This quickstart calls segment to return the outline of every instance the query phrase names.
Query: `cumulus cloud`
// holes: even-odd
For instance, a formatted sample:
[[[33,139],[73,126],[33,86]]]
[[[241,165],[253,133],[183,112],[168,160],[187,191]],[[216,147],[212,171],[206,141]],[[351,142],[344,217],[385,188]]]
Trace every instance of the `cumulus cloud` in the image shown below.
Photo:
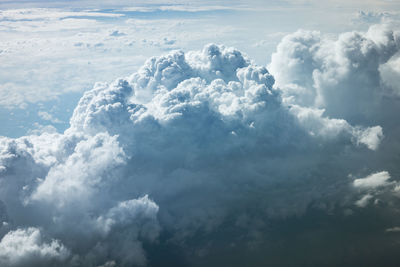
[[[335,138],[339,135],[346,135],[352,138],[356,144],[361,144],[367,146],[370,150],[375,150],[378,148],[383,136],[382,127],[378,126],[364,128],[351,126],[346,120],[340,119],[332,119],[323,116],[325,110],[321,109],[312,108],[293,105],[290,109],[299,120],[304,128],[308,130],[311,135],[321,137],[324,139],[330,139]]]
[[[112,184],[118,183],[118,166],[124,163],[126,157],[116,138],[103,133],[90,137],[78,135],[70,136],[65,136],[54,133],[45,133],[38,136],[32,136],[17,140],[7,139],[2,140],[2,152],[1,160],[2,164],[1,182],[2,186],[1,199],[5,205],[3,212],[8,226],[12,228],[35,222],[43,227],[47,235],[55,236],[69,248],[74,256],[74,263],[79,265],[102,264],[115,257],[120,264],[131,265],[143,265],[147,261],[140,240],[155,240],[158,235],[158,225],[156,215],[158,211],[158,206],[146,196],[138,199],[124,199],[112,192]],[[78,235],[84,239],[79,240]],[[30,169],[22,168],[30,166]]]
[[[387,181],[392,177],[390,175],[387,171],[384,171],[380,172],[374,173],[364,178],[356,179],[354,180],[353,184],[356,188],[365,189],[380,187],[387,186],[391,184],[391,183]]]
[[[13,139],[2,137],[0,141],[0,183],[1,217],[8,226],[0,229],[4,237],[1,244],[7,244],[13,240],[24,239],[35,248],[34,253],[69,264],[68,260],[79,266],[130,266],[152,264],[161,250],[176,246],[186,252],[181,257],[208,255],[214,248],[236,246],[240,249],[248,249],[267,239],[269,222],[304,216],[312,210],[330,213],[337,207],[347,210],[354,205],[366,207],[375,192],[354,189],[374,189],[389,184],[389,172],[380,172],[354,181],[351,188],[347,179],[349,171],[360,171],[365,158],[378,152],[386,131],[374,120],[354,124],[350,116],[336,116],[335,104],[321,90],[336,83],[338,95],[344,97],[341,85],[346,85],[350,69],[358,67],[360,77],[368,77],[370,69],[374,74],[379,65],[353,50],[372,66],[368,68],[348,63],[350,55],[332,59],[331,54],[320,70],[314,70],[315,60],[323,43],[317,33],[299,32],[284,39],[273,59],[272,68],[276,74],[277,85],[266,67],[256,65],[244,54],[236,49],[214,44],[206,45],[202,50],[189,52],[175,51],[163,56],[150,58],[138,71],[126,78],[121,78],[111,83],[98,83],[82,96],[70,120],[70,128],[63,133],[50,132]],[[341,37],[337,48],[339,55],[353,46],[385,62],[396,45],[392,35],[387,32],[370,38],[355,33]],[[227,241],[219,241],[219,233],[227,228]],[[50,238],[47,242],[40,241],[41,231]],[[339,75],[337,81],[331,81],[331,71]],[[348,92],[348,97],[353,98],[356,93]]]
[[[355,202],[355,205],[361,208],[362,208],[366,207],[369,203],[372,198],[373,200],[373,196],[369,194],[364,195],[361,199],[360,199]]]
[[[379,121],[377,110],[388,105],[383,98],[387,95],[382,84],[382,77],[379,70],[381,66],[393,58],[400,48],[400,43],[397,33],[392,31],[386,24],[371,26],[367,32],[350,32],[341,34],[334,40],[319,33],[301,30],[283,38],[272,58],[270,69],[276,80],[276,85],[283,91],[283,96],[288,103],[312,106],[323,108],[328,116],[345,119],[352,123],[365,124],[371,121]],[[392,108],[396,103],[391,103]]]
[[[357,200],[354,203],[357,207],[362,208],[366,208],[370,203],[374,203],[375,206],[379,206],[383,203],[390,206],[395,205],[395,198],[398,197],[398,193],[399,183],[396,181],[390,181],[391,175],[386,171],[379,172],[373,173],[365,177],[356,179],[353,180],[353,186],[362,196]]]
[[[41,232],[38,228],[31,227],[24,229],[18,229],[7,233],[0,241],[0,262],[2,266],[43,266],[61,264],[70,257],[70,252],[57,240],[52,240],[47,243],[44,241]]]
[[[384,85],[385,85],[393,91],[396,95],[400,95],[400,88],[399,84],[400,78],[400,58],[396,57],[387,62],[387,63],[380,66],[380,71]]]
[[[45,111],[39,111],[38,114],[41,119],[52,122],[53,123],[61,123],[63,122],[59,120],[49,113]]]
[[[367,23],[373,23],[373,24],[381,22],[382,20],[391,16],[392,14],[388,12],[380,12],[362,11],[358,11],[356,15],[356,21],[359,21]]]

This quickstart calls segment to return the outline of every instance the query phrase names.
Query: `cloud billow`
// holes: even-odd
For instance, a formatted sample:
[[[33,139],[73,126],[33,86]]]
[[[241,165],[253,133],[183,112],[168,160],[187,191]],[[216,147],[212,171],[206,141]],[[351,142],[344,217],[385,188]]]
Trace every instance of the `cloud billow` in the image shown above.
[[[333,90],[327,66],[333,65],[333,72],[343,72],[334,84],[340,86],[347,85],[350,70],[329,62],[320,64],[323,71],[312,69],[323,45],[317,33],[299,32],[284,39],[273,57],[274,78],[265,67],[256,65],[240,51],[220,45],[208,44],[200,51],[183,52],[175,51],[163,56],[151,58],[135,73],[110,84],[98,83],[81,98],[70,120],[70,128],[63,133],[46,133],[13,139],[0,138],[0,191],[2,227],[0,247],[14,246],[7,254],[0,254],[0,264],[14,266],[35,259],[43,265],[63,264],[69,266],[141,266],[154,263],[156,257],[162,257],[161,247],[175,246],[182,250],[181,258],[207,256],[221,242],[224,246],[228,243],[245,250],[268,236],[268,221],[272,222],[305,216],[313,209],[328,214],[338,207],[343,213],[367,207],[371,199],[396,192],[396,184],[387,182],[389,172],[380,172],[386,176],[377,180],[349,179],[349,172],[359,172],[364,158],[377,152],[387,132],[373,119],[353,120],[350,106],[338,112],[336,98],[329,102],[324,97]],[[382,32],[382,38],[373,42],[354,34],[340,38],[337,47],[340,55],[349,50],[348,46],[362,39],[367,51],[382,63],[389,59],[397,45],[394,39],[387,40]],[[377,65],[357,68],[357,79],[373,72],[375,76]],[[367,198],[361,187],[376,183],[388,185],[379,191],[369,190]],[[233,229],[226,241],[219,241],[218,230]],[[325,113],[316,104],[323,97]],[[358,93],[349,92],[349,97],[354,98]],[[360,55],[367,62],[369,55]],[[324,88],[331,91],[322,95]],[[199,237],[210,240],[210,245]]]
[[[366,124],[372,121],[382,123],[383,119],[377,109],[384,109],[386,104],[383,99],[387,95],[389,90],[382,83],[382,74],[379,68],[390,60],[396,58],[395,54],[400,50],[400,40],[397,32],[393,32],[386,24],[371,26],[366,33],[350,32],[340,34],[336,41],[317,32],[300,30],[283,38],[282,42],[278,45],[277,50],[272,56],[270,68],[277,81],[276,85],[282,90],[284,98],[290,103],[323,108],[328,116],[345,119],[351,123],[360,124]]]

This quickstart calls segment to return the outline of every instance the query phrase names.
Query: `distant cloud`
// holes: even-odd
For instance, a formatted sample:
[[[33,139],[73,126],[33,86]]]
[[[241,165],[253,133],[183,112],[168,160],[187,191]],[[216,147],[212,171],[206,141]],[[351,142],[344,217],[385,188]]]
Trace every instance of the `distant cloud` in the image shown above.
[[[50,99],[54,99],[58,93],[56,92],[48,92],[45,94],[41,94],[37,92],[24,90],[23,85],[12,83],[7,83],[3,84],[0,84],[0,106],[10,109],[17,107],[22,109],[26,108],[28,103],[31,102],[45,101]]]
[[[364,195],[361,199],[360,199],[355,202],[355,205],[361,208],[365,208],[369,203],[372,198],[373,200],[373,196],[369,194]]]
[[[400,13],[395,9],[391,10],[385,11],[384,12],[364,11],[358,11],[355,16],[353,20],[354,22],[369,25],[377,24],[382,23],[391,23],[395,21],[398,21],[400,17]]]
[[[123,14],[88,11],[65,11],[61,9],[57,9],[51,8],[53,9],[41,8],[31,8],[27,9],[16,9],[0,10],[0,20],[10,20],[14,21],[23,20],[50,20],[63,19],[77,17],[119,17],[124,16]]]
[[[381,171],[383,172],[378,172],[370,175],[364,178],[362,178],[354,180],[353,185],[358,188],[363,189],[375,188],[378,187],[387,186],[391,184],[391,183],[387,181],[391,178],[390,174],[386,171]]]
[[[167,11],[190,12],[194,13],[195,12],[221,11],[238,10],[257,10],[248,6],[232,5],[203,5],[205,4],[197,5],[195,3],[190,5],[174,4],[169,5],[151,6],[142,6],[130,7],[126,7],[122,9],[123,11],[144,12]]]
[[[359,11],[357,14],[356,19],[363,22],[369,23],[373,23],[373,24],[381,22],[381,20],[390,16],[390,13],[386,12],[371,12]]]
[[[115,30],[111,32],[110,35],[111,36],[116,37],[123,36],[127,35],[124,33],[119,31],[119,30]]]
[[[390,233],[395,233],[400,232],[400,227],[391,227],[393,228],[388,228],[384,231]]]
[[[38,114],[41,119],[52,122],[53,123],[61,123],[63,122],[58,119],[53,117],[54,116],[45,111],[39,111]]]

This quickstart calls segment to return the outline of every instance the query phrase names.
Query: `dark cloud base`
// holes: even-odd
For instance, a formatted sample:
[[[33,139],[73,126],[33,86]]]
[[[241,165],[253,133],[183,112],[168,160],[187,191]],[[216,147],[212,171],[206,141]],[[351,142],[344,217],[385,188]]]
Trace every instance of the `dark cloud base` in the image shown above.
[[[310,210],[299,218],[290,218],[282,220],[272,220],[268,218],[260,218],[259,223],[247,228],[241,228],[234,225],[235,218],[231,218],[212,233],[198,233],[183,244],[178,244],[170,239],[172,234],[161,233],[160,238],[160,244],[145,246],[149,256],[150,266],[290,266],[398,266],[398,234],[394,235],[382,231],[382,225],[391,225],[394,220],[388,220],[385,212],[368,209],[348,217],[339,210],[327,216],[325,212]],[[371,220],[372,215],[376,220]]]

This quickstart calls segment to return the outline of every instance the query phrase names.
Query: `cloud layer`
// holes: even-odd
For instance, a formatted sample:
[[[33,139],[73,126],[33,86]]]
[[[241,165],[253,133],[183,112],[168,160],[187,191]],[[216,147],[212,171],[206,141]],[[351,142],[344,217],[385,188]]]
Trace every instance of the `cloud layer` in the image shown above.
[[[274,76],[263,66],[258,66],[237,49],[214,44],[206,45],[202,50],[189,52],[175,51],[160,57],[150,58],[137,72],[126,78],[120,78],[110,84],[98,83],[81,98],[70,120],[70,128],[63,133],[45,133],[13,139],[2,137],[0,141],[0,217],[2,221],[0,249],[0,261],[9,266],[21,266],[29,262],[39,265],[96,266],[130,266],[157,265],[159,259],[176,263],[181,259],[192,264],[218,263],[212,256],[220,250],[241,250],[245,259],[260,260],[261,249],[271,247],[272,234],[276,222],[291,222],[297,218],[309,218],[310,213],[317,212],[323,218],[333,213],[357,218],[357,210],[368,210],[372,204],[385,203],[386,217],[390,220],[398,189],[392,167],[398,141],[391,113],[380,113],[380,107],[385,106],[387,111],[396,110],[397,100],[382,83],[380,66],[391,60],[400,47],[397,35],[386,28],[375,26],[366,33],[347,33],[332,41],[315,32],[300,31],[284,38],[273,56],[270,68]],[[383,151],[390,161],[378,166],[364,166]],[[163,255],[162,250],[183,252],[173,258]],[[397,226],[382,225],[382,233]],[[387,139],[395,143],[392,147],[385,143]]]

